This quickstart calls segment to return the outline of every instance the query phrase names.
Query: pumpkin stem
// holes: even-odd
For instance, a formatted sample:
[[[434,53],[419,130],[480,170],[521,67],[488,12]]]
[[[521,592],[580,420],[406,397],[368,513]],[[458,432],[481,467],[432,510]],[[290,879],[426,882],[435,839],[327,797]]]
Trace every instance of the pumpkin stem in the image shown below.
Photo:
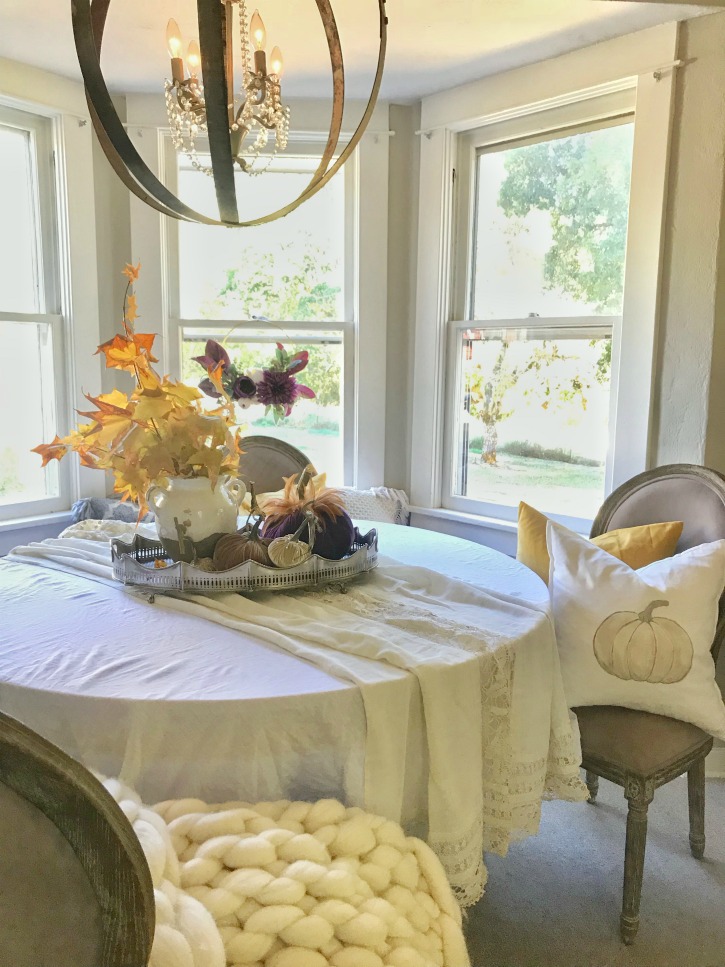
[[[638,616],[640,622],[651,622],[653,615],[653,611],[659,608],[669,606],[669,601],[659,600],[655,600],[648,605]]]
[[[304,499],[306,487],[314,475],[314,467],[309,463],[300,474],[298,479],[298,483],[297,487],[300,500]]]
[[[310,519],[310,514],[304,514],[302,522],[292,536],[292,541],[296,541],[300,539],[300,535],[306,526],[308,529],[308,539],[310,535],[311,522]]]

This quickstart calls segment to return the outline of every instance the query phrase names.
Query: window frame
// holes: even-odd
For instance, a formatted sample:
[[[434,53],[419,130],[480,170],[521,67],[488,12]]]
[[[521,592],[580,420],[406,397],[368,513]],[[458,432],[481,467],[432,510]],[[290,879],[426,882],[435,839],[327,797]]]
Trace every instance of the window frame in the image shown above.
[[[274,320],[275,329],[283,329],[291,335],[319,331],[333,331],[342,333],[343,357],[342,386],[343,393],[341,401],[344,485],[350,485],[354,479],[355,467],[354,435],[351,431],[356,422],[355,364],[356,356],[356,303],[357,249],[354,232],[349,228],[358,224],[359,191],[358,156],[356,152],[343,168],[344,188],[344,318],[329,320]],[[165,277],[168,310],[165,321],[165,342],[168,348],[167,366],[175,375],[181,372],[181,351],[184,328],[205,329],[211,337],[220,330],[235,329],[238,333],[259,331],[262,327],[259,321],[244,319],[190,319],[182,317],[180,308],[179,241],[179,223],[171,218],[164,221]],[[288,149],[280,159],[321,155],[327,141],[291,131]],[[169,132],[163,131],[161,149],[166,183],[177,192],[177,154]]]
[[[48,344],[41,363],[47,376],[52,376],[52,392],[42,402],[44,433],[48,440],[56,433],[62,435],[68,432],[70,414],[66,368],[67,327],[62,308],[61,254],[58,226],[60,219],[60,193],[57,181],[58,129],[52,118],[29,110],[27,106],[17,106],[2,99],[0,103],[0,125],[27,132],[31,144],[30,160],[34,199],[35,257],[38,264],[38,303],[45,310],[31,313],[0,310],[0,321],[33,326],[44,325],[48,327]],[[49,472],[56,475],[57,495],[38,499],[14,501],[0,504],[0,522],[60,512],[69,508],[74,491],[71,469],[67,461],[51,465]]]
[[[441,508],[508,522],[516,521],[516,507],[456,494],[454,464],[456,440],[456,416],[461,374],[457,340],[462,329],[578,329],[611,329],[612,357],[609,416],[610,436],[605,468],[605,494],[612,490],[617,471],[615,437],[622,328],[622,314],[579,316],[543,316],[520,319],[479,319],[474,314],[475,289],[474,284],[479,165],[481,154],[539,143],[628,123],[636,123],[636,90],[629,86],[623,88],[476,128],[458,136],[456,156],[455,245],[452,269],[452,311],[457,314],[448,323],[443,414],[442,466],[440,480]],[[588,529],[593,519],[553,513],[545,506],[542,511],[569,527],[581,531]]]
[[[633,90],[636,108],[627,254],[625,262],[625,291],[619,358],[612,361],[618,380],[614,442],[615,470],[612,488],[652,465],[656,428],[656,394],[657,339],[661,308],[668,181],[673,124],[678,38],[676,23],[639,33],[636,46],[626,37],[481,80],[423,99],[420,124],[420,186],[418,196],[418,228],[416,306],[412,403],[410,492],[414,524],[468,537],[513,555],[517,531],[514,523],[445,509],[442,504],[445,384],[449,320],[465,318],[465,311],[457,303],[457,286],[452,264],[460,245],[461,226],[454,216],[456,198],[465,180],[459,177],[459,135],[504,121],[524,119],[561,106],[590,101],[610,92]]]

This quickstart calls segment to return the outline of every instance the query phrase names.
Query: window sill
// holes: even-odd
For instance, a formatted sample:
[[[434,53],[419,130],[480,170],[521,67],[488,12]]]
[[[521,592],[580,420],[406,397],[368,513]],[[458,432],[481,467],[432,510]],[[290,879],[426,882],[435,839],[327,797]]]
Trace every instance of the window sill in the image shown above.
[[[9,518],[5,520],[0,520],[0,533],[33,528],[33,527],[50,526],[56,525],[60,526],[72,524],[72,514],[69,509],[68,511],[63,511],[31,516]]]
[[[411,506],[411,525],[455,536],[487,546],[511,557],[516,557],[518,529],[516,522],[488,516],[474,514],[442,508],[431,508]],[[589,534],[580,534],[585,538]]]
[[[15,518],[0,521],[0,557],[4,556],[15,547],[37,542],[50,538],[57,537],[60,532],[72,522],[72,516],[70,511],[61,511]]]
[[[518,523],[501,519],[442,508],[428,508],[414,506],[410,508],[412,514],[430,518],[450,521],[482,528],[495,530],[516,535]]]
[[[516,555],[517,535],[517,526],[514,522],[442,508],[430,508],[414,506],[411,509],[411,525],[461,538],[490,547],[512,557]]]

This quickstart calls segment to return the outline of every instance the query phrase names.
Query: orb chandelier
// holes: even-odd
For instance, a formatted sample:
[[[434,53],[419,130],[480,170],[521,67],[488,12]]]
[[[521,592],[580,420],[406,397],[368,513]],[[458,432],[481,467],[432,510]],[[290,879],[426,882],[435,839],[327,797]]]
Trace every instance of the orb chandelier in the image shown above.
[[[135,149],[115,109],[100,67],[101,44],[110,0],[71,0],[74,39],[92,121],[105,155],[124,184],[137,197],[161,213],[186,221],[240,227],[258,225],[285,216],[319,191],[347,161],[359,143],[375,108],[383,73],[387,35],[386,0],[374,0],[378,8],[380,39],[377,66],[368,102],[357,128],[338,154],[345,97],[345,75],[340,39],[330,0],[314,0],[326,38],[331,67],[333,94],[329,133],[320,161],[307,186],[295,200],[264,216],[249,220],[240,219],[235,186],[235,165],[249,173],[259,172],[287,142],[289,115],[281,100],[282,55],[278,47],[272,51],[268,73],[263,22],[257,13],[247,25],[246,0],[196,0],[199,35],[186,52],[187,77],[183,66],[181,35],[172,20],[168,25],[167,41],[172,60],[171,79],[166,86],[167,109],[174,145],[189,154],[196,166],[204,170],[196,152],[196,138],[203,134],[208,146],[220,219],[211,218],[185,205],[157,178]],[[239,7],[242,88],[235,103],[232,28],[232,6]],[[255,48],[251,57],[250,42]]]

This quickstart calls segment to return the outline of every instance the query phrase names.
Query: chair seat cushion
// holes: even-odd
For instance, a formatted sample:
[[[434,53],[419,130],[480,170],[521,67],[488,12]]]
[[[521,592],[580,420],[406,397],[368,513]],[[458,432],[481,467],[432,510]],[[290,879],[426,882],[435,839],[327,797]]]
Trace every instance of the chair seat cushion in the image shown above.
[[[643,777],[651,777],[691,755],[695,759],[699,750],[705,751],[712,738],[706,733],[692,724],[656,714],[614,706],[589,706],[574,708],[580,726],[583,763],[586,767],[588,762],[606,763],[618,770]]]

